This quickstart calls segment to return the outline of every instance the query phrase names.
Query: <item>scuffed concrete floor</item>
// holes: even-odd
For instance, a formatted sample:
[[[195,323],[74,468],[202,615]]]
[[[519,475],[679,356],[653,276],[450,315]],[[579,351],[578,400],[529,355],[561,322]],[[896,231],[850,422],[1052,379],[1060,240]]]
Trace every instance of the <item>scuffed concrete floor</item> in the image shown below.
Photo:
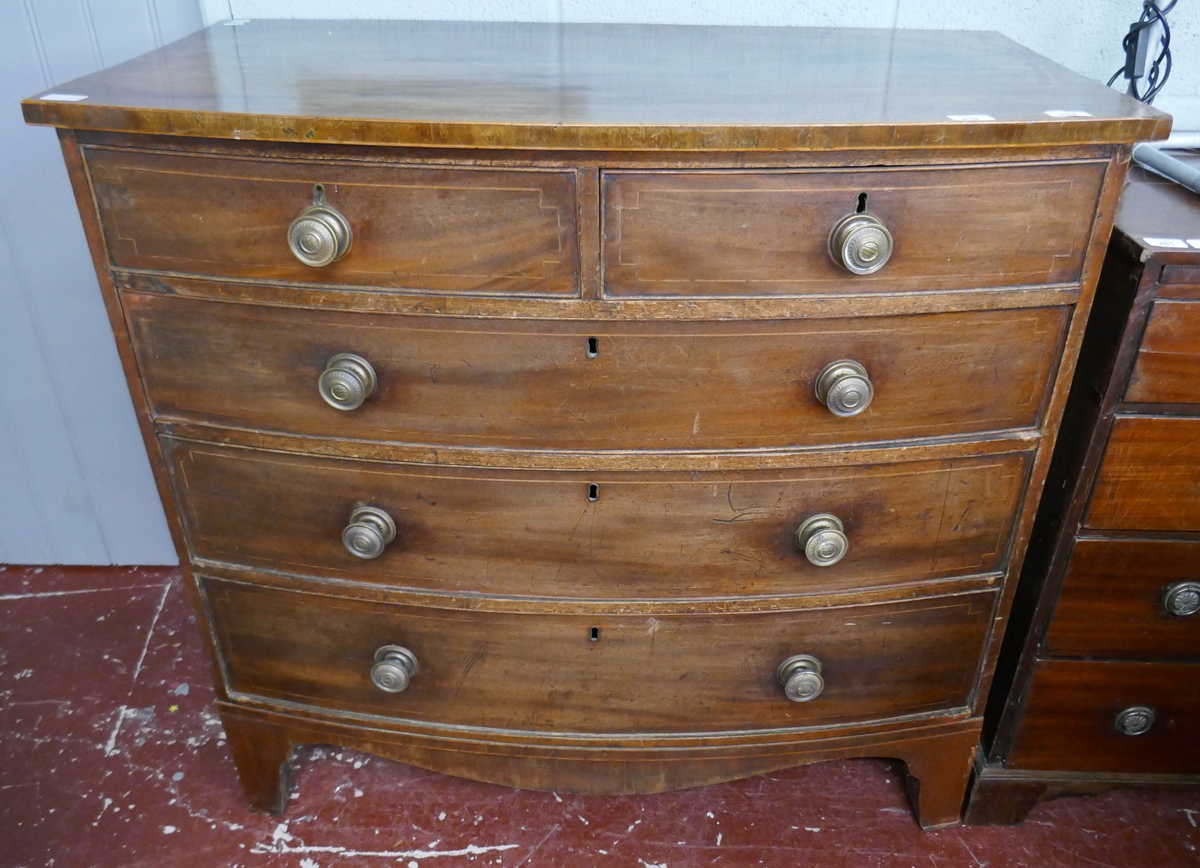
[[[853,866],[857,868],[1046,868],[1096,866],[1160,868],[1200,864],[1200,793],[1131,791],[1043,804],[1018,828],[958,828],[926,835],[914,824],[896,764],[871,760],[827,763],[731,784],[645,797],[583,797],[519,791],[441,776],[357,753],[312,746],[301,753],[289,809],[281,820],[254,814],[245,807],[215,712],[208,665],[176,570],[157,569],[0,568],[0,866],[161,866],[329,868],[348,865],[453,868],[466,865],[679,868],[698,866]]]

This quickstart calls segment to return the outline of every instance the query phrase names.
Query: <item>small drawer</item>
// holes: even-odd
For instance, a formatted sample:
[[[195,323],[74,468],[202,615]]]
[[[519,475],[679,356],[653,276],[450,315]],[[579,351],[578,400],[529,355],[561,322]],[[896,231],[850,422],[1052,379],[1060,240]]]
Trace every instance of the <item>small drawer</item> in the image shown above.
[[[938,290],[1078,282],[1106,164],[1091,162],[949,168],[733,172],[605,172],[603,178],[605,293],[610,296],[774,296]],[[887,242],[876,227],[862,229],[873,260],[867,268],[886,262],[871,273],[853,273],[833,260],[830,241],[835,224],[860,210],[880,222],[891,238],[891,258],[883,256]]]
[[[1058,359],[1069,312],[1063,307],[855,319],[633,324],[449,319],[274,308],[130,292],[122,297],[151,405],[157,417],[318,436],[463,446],[594,449],[772,448],[954,435],[1038,425]],[[370,365],[371,394],[346,413],[324,403],[317,385],[329,363],[344,353],[353,353]],[[839,380],[821,404],[814,384],[823,370],[849,370],[846,358],[863,366],[856,408],[837,403],[835,391],[851,380]]]
[[[1168,265],[1163,267],[1159,277],[1159,284],[1157,294],[1157,298],[1190,299],[1200,300],[1200,267],[1176,265]]]
[[[870,606],[734,615],[625,615],[600,612],[569,614],[441,609],[362,601],[207,578],[201,580],[229,689],[236,694],[421,723],[560,733],[708,732],[822,726],[960,708],[968,703],[995,596],[991,592]],[[783,674],[802,701],[790,701],[778,673],[780,664],[799,654],[811,658]]]
[[[585,599],[686,599],[837,592],[1001,570],[1006,562],[1014,515],[1025,485],[1028,458],[1026,454],[870,466],[738,472],[566,472],[494,470],[364,462],[313,457],[164,439],[190,547],[196,558],[381,585],[456,593]],[[830,513],[842,528],[806,525],[802,544],[796,537],[807,518]],[[356,540],[366,547],[351,553]]]
[[[293,282],[480,294],[575,296],[578,288],[577,205],[575,172],[558,170],[500,170],[338,162],[334,160],[272,160],[156,153],[88,147],[86,159],[110,261],[116,268]],[[318,268],[301,262],[289,246],[290,227],[314,201],[318,184],[330,206],[349,227],[348,250],[341,258]],[[313,232],[297,231],[294,244],[312,243],[315,257],[323,255],[322,239],[338,238],[337,219],[324,212]]]
[[[1200,541],[1126,541],[1085,539],[1076,541],[1059,599],[1043,647],[1043,654],[1066,656],[1200,656],[1200,576]]]
[[[1200,664],[1061,661],[1039,661],[1036,668],[1019,729],[1006,765],[1011,769],[1130,773],[1187,774],[1200,772]]]
[[[1124,400],[1134,403],[1200,403],[1200,302],[1160,300],[1154,303],[1138,354],[1137,360]]]
[[[1098,529],[1182,532],[1200,530],[1200,419],[1118,416],[1113,425],[1084,524],[1087,528]]]

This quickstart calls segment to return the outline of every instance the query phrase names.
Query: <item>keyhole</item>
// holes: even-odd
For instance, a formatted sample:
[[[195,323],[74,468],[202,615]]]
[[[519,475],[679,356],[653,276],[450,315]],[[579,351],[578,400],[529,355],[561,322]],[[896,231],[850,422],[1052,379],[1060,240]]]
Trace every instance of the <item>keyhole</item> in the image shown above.
[[[323,205],[327,204],[327,200],[324,185],[320,183],[314,184],[313,193],[313,201],[314,205]]]
[[[596,502],[599,498],[599,488],[598,484],[589,484],[587,487],[587,500],[591,502]]]
[[[599,641],[600,635],[600,629],[597,627],[590,627],[589,640],[593,642]]]
[[[587,341],[587,350],[586,352],[587,358],[598,358],[599,350],[598,338],[594,337],[589,337]]]
[[[865,192],[861,192],[858,196],[858,202],[855,214],[856,213],[863,213],[866,209],[868,194]]]

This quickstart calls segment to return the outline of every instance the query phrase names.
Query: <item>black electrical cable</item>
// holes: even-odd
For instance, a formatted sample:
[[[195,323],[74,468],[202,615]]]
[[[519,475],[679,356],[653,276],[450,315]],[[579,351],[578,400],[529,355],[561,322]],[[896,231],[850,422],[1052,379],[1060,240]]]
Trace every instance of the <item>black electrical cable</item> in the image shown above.
[[[1129,79],[1129,94],[1149,105],[1165,85],[1170,75],[1172,64],[1170,48],[1170,29],[1165,17],[1174,7],[1179,0],[1173,0],[1161,9],[1155,0],[1145,0],[1141,17],[1130,29],[1121,42],[1126,54],[1126,63],[1114,73],[1108,82],[1109,87],[1123,74]],[[1134,66],[1140,41],[1144,32],[1156,24],[1162,24],[1162,36],[1159,43],[1159,51],[1145,77],[1147,86],[1144,92],[1139,92]]]

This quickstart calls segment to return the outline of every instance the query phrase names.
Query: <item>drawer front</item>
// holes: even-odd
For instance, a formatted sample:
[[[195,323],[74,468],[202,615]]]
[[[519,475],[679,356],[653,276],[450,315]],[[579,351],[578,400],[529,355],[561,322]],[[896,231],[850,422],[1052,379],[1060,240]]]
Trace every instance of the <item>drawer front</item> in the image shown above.
[[[1200,419],[1176,418],[1151,418],[1120,416],[1114,422],[1085,523],[1088,528],[1123,530],[1200,531]]]
[[[606,172],[603,179],[605,291],[609,296],[761,296],[955,289],[1078,282],[1104,171],[1104,163],[901,170],[736,172]],[[875,274],[855,275],[834,264],[828,251],[831,230],[840,219],[856,211],[865,192],[865,211],[881,220],[895,240],[891,259]]]
[[[414,588],[517,596],[619,599],[825,593],[1002,569],[1027,467],[1027,455],[860,467],[726,473],[567,473],[500,471],[353,462],[166,440],[187,535],[195,555],[203,559]],[[387,511],[397,526],[396,538],[373,560],[361,560],[343,547],[342,534],[357,506],[365,504]],[[804,519],[827,512],[841,519],[849,543],[848,554],[832,566],[813,566],[796,544],[795,533]]]
[[[545,732],[627,733],[720,731],[824,725],[963,707],[968,701],[995,597],[990,592],[905,603],[763,614],[695,615],[538,614],[436,609],[367,602],[206,579],[202,582],[229,685],[234,692],[332,709],[422,722]],[[798,653],[819,659],[824,688],[814,700],[789,702],[776,674],[779,663]],[[403,693],[386,693],[373,685],[370,675],[378,647],[400,646],[414,653],[419,667]]]
[[[1160,275],[1157,296],[1161,298],[1194,299],[1200,300],[1200,267],[1190,266],[1168,265],[1163,267]]]
[[[428,291],[572,296],[577,293],[577,207],[574,171],[529,170],[525,171],[353,164],[330,161],[281,161],[161,154],[88,148],[87,161],[110,259],[115,267],[294,282],[389,287]],[[328,203],[347,219],[352,238],[348,254],[323,268],[304,265],[289,250],[288,227],[312,203],[316,184],[323,185]]]
[[[1042,649],[1046,654],[1069,656],[1200,656],[1200,613],[1186,614],[1200,589],[1200,542],[1150,541],[1078,540],[1075,544],[1057,607]]]
[[[1008,759],[1008,768],[1129,773],[1187,774],[1200,772],[1200,665],[1182,664],[1064,661],[1038,662],[1018,732]],[[1156,713],[1148,731],[1139,735],[1127,735],[1117,730],[1117,721],[1123,710],[1147,706]]]
[[[753,448],[910,438],[1032,426],[1038,423],[1068,318],[1064,307],[848,320],[636,324],[535,321],[478,321],[296,310],[128,293],[122,298],[155,415],[318,436],[509,448]],[[349,413],[327,406],[318,394],[317,381],[331,356],[346,351],[368,360],[376,374],[375,393],[361,406]],[[848,357],[865,365],[876,395],[865,413],[839,418],[815,396],[814,381],[825,366]]]
[[[1125,398],[1128,402],[1200,403],[1200,302],[1157,300],[1153,306]]]

